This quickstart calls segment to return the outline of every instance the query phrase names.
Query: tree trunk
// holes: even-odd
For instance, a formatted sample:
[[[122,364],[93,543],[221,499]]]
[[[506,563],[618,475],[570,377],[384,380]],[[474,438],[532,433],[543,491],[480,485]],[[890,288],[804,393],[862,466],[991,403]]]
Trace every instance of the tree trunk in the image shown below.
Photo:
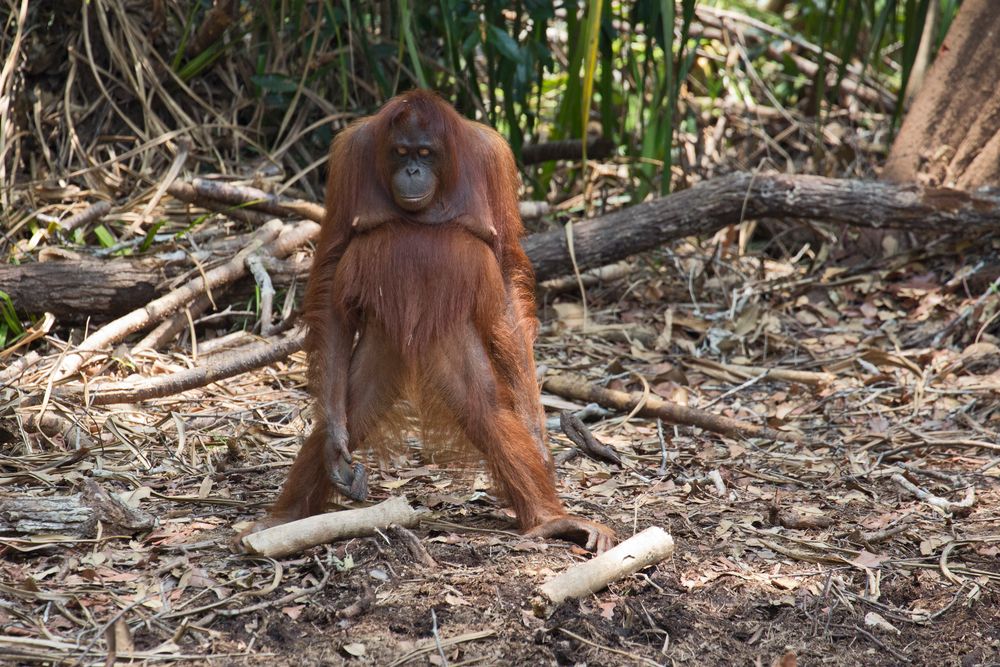
[[[931,68],[905,117],[901,130],[893,144],[882,178],[896,182],[919,182],[930,185],[943,185],[970,191],[981,186],[1000,186],[1000,36],[1000,3],[995,0],[964,0]]]

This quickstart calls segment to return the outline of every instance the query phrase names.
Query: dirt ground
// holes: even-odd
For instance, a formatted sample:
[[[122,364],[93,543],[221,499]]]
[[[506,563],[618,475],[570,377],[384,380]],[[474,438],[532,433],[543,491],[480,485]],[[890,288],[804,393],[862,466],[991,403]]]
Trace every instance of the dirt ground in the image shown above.
[[[422,462],[419,451],[372,471],[372,501],[403,494],[430,515],[414,532],[438,566],[420,565],[402,543],[388,536],[351,540],[277,560],[244,557],[229,550],[234,530],[260,514],[276,493],[310,419],[301,358],[165,399],[78,412],[78,418],[104,437],[102,449],[75,455],[69,443],[25,435],[8,425],[0,460],[4,496],[66,495],[84,476],[128,497],[159,520],[152,532],[76,541],[54,535],[0,538],[0,653],[8,664],[89,664],[169,661],[176,664],[248,664],[883,665],[1000,665],[1000,481],[996,299],[980,276],[955,281],[963,269],[992,254],[995,240],[975,248],[941,243],[870,265],[814,271],[760,254],[718,259],[713,248],[682,244],[637,261],[625,277],[588,290],[589,326],[581,331],[579,296],[546,294],[537,357],[548,373],[572,371],[609,386],[641,391],[806,436],[808,445],[730,437],[665,423],[660,437],[657,422],[589,409],[593,433],[622,454],[622,468],[579,455],[559,464],[560,491],[570,511],[608,523],[623,539],[651,525],[662,526],[677,542],[674,556],[581,601],[563,603],[547,618],[536,617],[530,603],[535,586],[589,556],[571,544],[522,538],[476,470]],[[716,261],[693,304],[685,276]],[[799,370],[798,381],[774,380],[745,368]],[[149,364],[161,373],[185,366],[184,357],[161,355]],[[546,393],[550,421],[573,404]],[[736,318],[726,310],[727,292],[745,300]],[[571,445],[549,425],[557,456]],[[40,375],[19,388],[26,395],[45,387]]]
[[[36,352],[41,358],[9,386],[0,381],[0,665],[663,665],[1000,667],[1000,237],[947,228],[930,237],[882,237],[816,221],[757,220],[632,258],[586,290],[586,311],[575,278],[541,286],[537,360],[546,375],[575,372],[591,383],[650,395],[805,437],[805,444],[725,435],[587,406],[545,392],[561,496],[571,512],[608,524],[622,540],[652,525],[668,530],[677,545],[672,557],[539,618],[531,605],[537,586],[591,556],[571,544],[523,538],[478,469],[425,461],[420,448],[371,472],[371,501],[404,495],[427,515],[413,532],[437,566],[421,563],[400,539],[388,534],[336,543],[277,560],[244,556],[231,549],[233,537],[273,501],[311,421],[303,355],[176,395],[106,408],[60,399],[50,371],[83,337],[80,322],[31,320],[38,337],[0,355],[0,370]],[[271,185],[293,186],[321,202],[319,171],[302,170],[327,150],[283,139],[273,153],[258,157],[246,140],[268,123],[297,132],[330,112],[295,95],[276,124],[261,97],[231,92],[260,58],[222,60],[182,88],[138,65],[163,62],[153,48],[164,3],[137,3],[90,28],[54,3],[29,3],[42,18],[25,31],[25,56],[3,54],[20,69],[29,104],[13,104],[3,152],[31,166],[7,172],[17,224],[4,230],[13,262],[96,253],[98,218],[65,237],[55,223],[115,197],[115,252],[176,254],[190,278],[211,269],[194,255],[200,225],[235,243],[259,218],[222,218],[161,195],[186,162],[198,174],[257,175],[249,154],[283,170]],[[679,111],[672,187],[680,188],[736,170],[875,178],[891,139],[891,109],[836,104],[822,108],[809,91],[772,94],[771,85],[799,86],[773,67],[751,77],[734,65],[777,39],[719,19],[727,33],[698,58],[728,63],[724,92],[693,69]],[[87,540],[47,530],[16,531],[6,508],[18,498],[70,498],[90,479],[156,521],[152,530],[101,525]],[[553,176],[554,212],[530,231],[562,229],[561,223],[635,203],[636,166],[611,159],[598,168],[560,167]],[[131,354],[127,341],[85,368],[84,381],[163,377],[212,361],[181,331],[151,352]],[[200,343],[255,329],[258,303],[245,292],[216,290],[211,310],[190,325]],[[621,454],[622,466],[575,455],[558,427],[559,410],[581,411],[595,436]],[[24,422],[42,409],[85,432],[96,444],[84,449],[61,429],[31,428]],[[289,49],[277,50],[265,71],[306,72],[315,51]],[[127,125],[108,110],[108,102],[136,115]],[[176,153],[160,149],[169,137],[185,141]]]

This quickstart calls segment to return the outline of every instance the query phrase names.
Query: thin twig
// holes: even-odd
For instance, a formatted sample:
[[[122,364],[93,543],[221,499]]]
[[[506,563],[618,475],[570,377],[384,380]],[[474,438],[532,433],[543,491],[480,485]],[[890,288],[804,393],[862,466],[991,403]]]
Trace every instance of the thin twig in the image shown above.
[[[949,513],[953,513],[957,510],[965,510],[972,507],[975,501],[975,487],[970,485],[967,489],[965,498],[961,501],[950,501],[935,495],[915,485],[897,472],[890,477],[898,485],[911,493],[919,499],[931,505],[939,508]]]

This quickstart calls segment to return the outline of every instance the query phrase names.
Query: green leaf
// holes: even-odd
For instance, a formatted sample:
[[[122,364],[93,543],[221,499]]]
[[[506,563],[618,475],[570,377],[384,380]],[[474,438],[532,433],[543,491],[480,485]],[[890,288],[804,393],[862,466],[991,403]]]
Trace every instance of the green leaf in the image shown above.
[[[584,60],[584,72],[582,85],[581,120],[583,147],[583,158],[586,162],[586,137],[588,118],[593,94],[599,39],[600,24],[603,8],[603,0],[589,0],[585,25],[586,42]]]
[[[488,26],[489,43],[494,46],[503,57],[513,62],[520,62],[523,58],[521,51],[517,43],[506,31],[499,27],[492,24]]]
[[[161,227],[166,223],[166,219],[163,219],[153,224],[147,232],[142,242],[139,247],[139,252],[144,252],[149,249],[153,242],[156,234]]]
[[[94,228],[94,232],[98,240],[103,247],[108,248],[114,246],[116,243],[116,239],[108,229],[102,224]]]
[[[472,53],[480,42],[480,35],[478,31],[472,31],[463,42],[461,48],[463,53],[467,56]]]
[[[0,316],[4,325],[4,337],[6,338],[8,334],[13,333],[12,338],[19,336],[25,331],[17,315],[11,298],[6,292],[0,291]],[[0,345],[0,346],[2,348],[6,343]]]
[[[399,0],[399,5],[400,21],[403,33],[403,39],[410,59],[411,65],[416,76],[419,86],[423,88],[427,88],[428,84],[423,71],[412,28],[411,14],[408,0]]]
[[[261,75],[253,75],[250,77],[252,82],[267,93],[294,93],[298,87],[298,83],[296,79],[284,75],[276,74],[263,74]]]

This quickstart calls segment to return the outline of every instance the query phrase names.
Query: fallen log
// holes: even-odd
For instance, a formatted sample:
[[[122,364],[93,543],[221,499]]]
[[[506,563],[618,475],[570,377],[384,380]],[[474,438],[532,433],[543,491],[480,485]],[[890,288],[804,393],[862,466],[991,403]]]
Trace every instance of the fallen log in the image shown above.
[[[915,185],[900,186],[876,181],[849,180],[803,175],[736,173],[700,183],[690,189],[574,224],[573,236],[576,263],[581,270],[610,264],[627,256],[653,248],[673,239],[710,234],[726,226],[754,219],[764,218],[817,220],[870,228],[898,228],[914,231],[944,232],[958,229],[973,233],[975,229],[1000,227],[1000,196]],[[545,280],[572,272],[572,265],[564,231],[558,230],[527,237],[522,243],[534,267],[537,280]]]
[[[84,478],[81,493],[61,496],[17,496],[0,499],[0,534],[34,536],[39,534],[54,533],[90,539],[95,536],[98,521],[102,522],[104,534],[132,534],[146,531],[154,527],[157,519],[145,511],[131,507],[118,497],[111,494],[91,479]]]
[[[89,316],[102,320],[141,307],[162,294],[160,285],[165,276],[155,262],[117,259],[106,261],[86,259],[37,262],[17,265],[0,264],[0,289],[9,295],[17,311],[31,314],[50,312],[61,321],[75,321]]]
[[[939,232],[961,230],[971,234],[1000,226],[1000,197],[986,193],[972,193],[950,189],[798,175],[740,173],[703,182],[689,189],[575,224],[573,234],[577,265],[580,270],[603,266],[683,237],[710,234],[726,226],[757,218],[817,220],[870,228],[898,228],[914,231]],[[35,313],[47,311],[57,315],[75,309],[101,321],[117,316],[151,300],[148,293],[163,280],[156,269],[117,259],[112,270],[96,272],[94,265],[69,262],[46,264],[0,265],[0,288],[10,295],[18,311]],[[540,282],[574,272],[563,230],[528,235],[522,242]],[[127,281],[133,281],[141,296],[128,294]],[[82,280],[77,271],[77,265],[88,271]]]
[[[60,323],[104,322],[143,306],[168,292],[171,282],[179,276],[190,272],[191,266],[176,261],[79,258],[15,265],[0,265],[0,289],[10,296],[18,312],[33,313],[51,312]],[[302,283],[308,275],[310,263],[289,260],[275,261],[266,264],[276,289],[286,288],[293,283]],[[242,281],[234,289],[232,302],[242,302],[253,293],[252,281]]]

